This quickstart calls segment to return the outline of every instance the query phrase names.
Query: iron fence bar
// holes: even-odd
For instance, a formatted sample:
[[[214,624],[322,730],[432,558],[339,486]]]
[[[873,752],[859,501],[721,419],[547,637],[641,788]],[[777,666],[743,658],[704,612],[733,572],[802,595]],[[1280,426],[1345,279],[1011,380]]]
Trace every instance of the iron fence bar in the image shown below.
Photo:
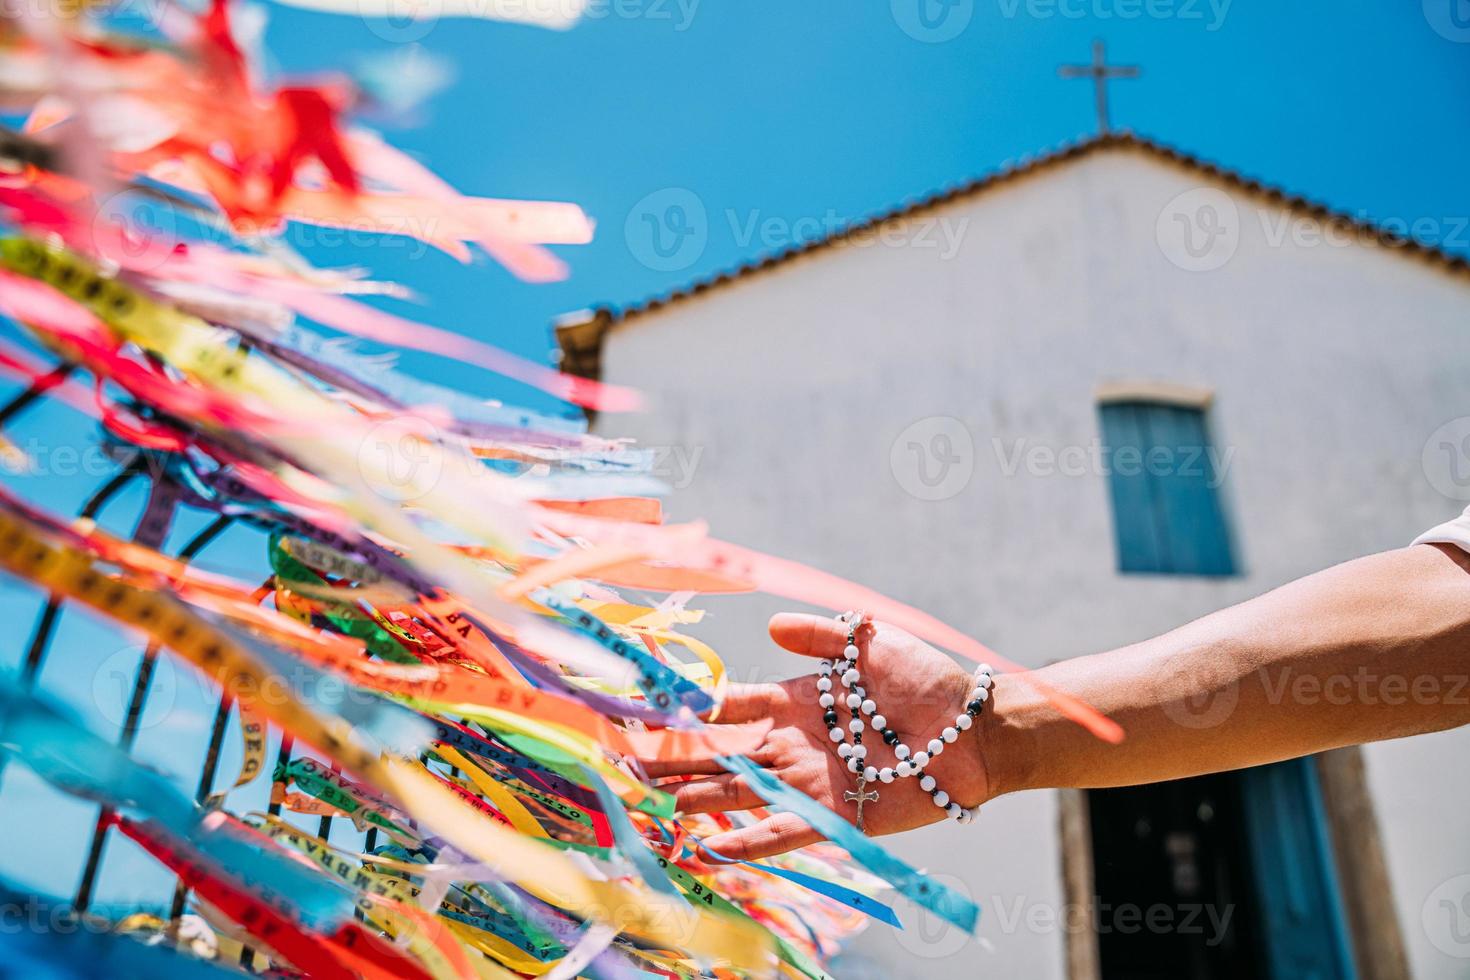
[[[64,599],[58,593],[50,593],[34,628],[25,658],[22,662],[19,679],[22,688],[28,690],[33,687],[54,635]],[[111,478],[88,498],[79,512],[80,518],[95,519],[102,509],[136,477],[142,472],[141,460],[136,459]],[[5,773],[8,754],[0,753],[0,778]]]
[[[294,746],[294,737],[283,730],[277,756],[277,770],[289,764]],[[267,805],[267,812],[274,816],[279,816],[282,808],[282,802],[276,798],[275,787],[280,784],[284,793],[284,786],[277,781],[273,772],[272,777],[272,797]],[[252,972],[255,964],[256,952],[250,945],[243,945],[239,959],[241,966]],[[176,901],[187,896],[187,888],[181,896],[176,890]],[[174,917],[182,913],[182,903]]]
[[[234,700],[227,692],[222,692],[217,708],[205,759],[195,795],[195,802],[202,805],[209,796],[217,770],[219,757]],[[175,921],[182,915],[189,890],[181,878],[176,884],[170,912],[170,921]]]
[[[27,689],[34,685],[54,639],[65,598],[50,594],[33,630],[21,670],[21,682]],[[141,657],[118,745],[126,750],[132,749],[151,688],[160,649],[151,643]],[[77,370],[77,365],[65,361],[0,406],[0,429],[4,428]],[[202,804],[212,789],[234,701],[222,691],[195,797]],[[96,519],[103,509],[137,477],[145,472],[145,461],[140,455],[133,458],[88,498],[79,512],[79,518]],[[88,907],[105,851],[107,837],[106,808],[100,810],[75,904],[79,912]],[[178,555],[186,562],[213,541],[232,521],[223,516],[204,529]],[[278,753],[278,764],[290,764],[295,740],[283,731]],[[172,918],[177,920],[186,902],[188,889],[179,881],[175,891]],[[238,961],[244,968],[253,969],[257,954],[253,948],[244,944]],[[369,851],[376,848],[379,836],[377,828],[370,828],[365,835],[364,848]],[[331,816],[322,816],[319,836],[328,837],[332,823]],[[282,804],[272,799],[267,811],[279,816]],[[0,753],[0,776],[7,759]]]
[[[21,673],[22,686],[30,687],[39,671],[53,635],[63,600],[58,594],[51,594],[33,632]],[[134,479],[142,473],[141,460],[135,460],[116,474],[92,495],[84,504],[79,513],[80,518],[95,519],[104,507]]]
[[[130,752],[137,737],[141,716],[151,691],[151,683],[160,651],[159,644],[150,642],[146,647],[136,672],[124,723],[117,744],[126,752]],[[88,855],[73,905],[80,914],[88,908],[106,846],[112,809],[104,806],[100,809],[88,850]],[[220,516],[195,535],[180,551],[178,557],[182,562],[187,563],[222,534],[234,521],[230,516]]]
[[[13,417],[28,408],[40,399],[51,389],[71,375],[76,369],[76,365],[69,363],[61,363],[46,375],[38,379],[0,408],[0,428],[9,423]]]
[[[294,744],[294,737],[283,731],[277,757],[277,771],[289,764]],[[267,809],[271,815],[279,816],[282,808],[282,801],[277,799],[276,786],[281,786],[281,795],[284,795],[284,783],[277,779],[273,772],[272,781],[272,796]]]

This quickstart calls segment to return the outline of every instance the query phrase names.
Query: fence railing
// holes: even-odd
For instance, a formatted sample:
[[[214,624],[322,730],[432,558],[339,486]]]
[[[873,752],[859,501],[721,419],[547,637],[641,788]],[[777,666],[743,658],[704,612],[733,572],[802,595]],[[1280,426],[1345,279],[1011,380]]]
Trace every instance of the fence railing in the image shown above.
[[[52,593],[44,602],[29,638],[17,678],[25,689],[33,689],[51,654],[66,604],[63,598]],[[131,754],[154,686],[161,649],[151,641],[144,649],[134,670],[126,710],[117,738],[118,747]],[[87,914],[95,898],[113,824],[109,808],[100,806],[72,902],[77,914]],[[195,803],[205,805],[214,791],[222,750],[236,713],[233,699],[223,691],[218,698],[194,794]],[[123,464],[86,499],[77,517],[96,520],[136,480],[150,481],[150,491],[169,477],[159,468],[150,468],[138,458]],[[0,431],[43,398],[48,390],[68,377],[74,368],[64,364],[0,406]],[[191,537],[175,555],[182,562],[191,562],[218,540],[237,520],[229,516],[219,516]],[[188,889],[181,879],[175,885],[169,912],[170,921],[176,921],[187,907]],[[289,734],[277,733],[279,744],[276,757],[279,769],[294,759],[294,741]],[[326,840],[332,833],[334,817],[323,814],[315,833]],[[370,851],[377,845],[377,829],[368,828],[361,839],[361,850]],[[283,793],[273,791],[266,810],[273,815],[281,815]],[[256,951],[245,945],[239,962],[248,968],[255,964]],[[4,778],[6,757],[0,752],[0,781]],[[0,588],[16,588],[15,582],[0,582]],[[51,845],[65,849],[65,843]]]

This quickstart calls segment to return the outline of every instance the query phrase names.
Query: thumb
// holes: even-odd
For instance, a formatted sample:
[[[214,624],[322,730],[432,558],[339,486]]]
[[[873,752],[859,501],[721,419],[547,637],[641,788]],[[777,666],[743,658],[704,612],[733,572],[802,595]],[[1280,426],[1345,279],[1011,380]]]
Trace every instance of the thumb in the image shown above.
[[[797,613],[780,613],[771,618],[768,629],[774,642],[790,652],[824,659],[840,657],[847,642],[848,626],[833,618]]]

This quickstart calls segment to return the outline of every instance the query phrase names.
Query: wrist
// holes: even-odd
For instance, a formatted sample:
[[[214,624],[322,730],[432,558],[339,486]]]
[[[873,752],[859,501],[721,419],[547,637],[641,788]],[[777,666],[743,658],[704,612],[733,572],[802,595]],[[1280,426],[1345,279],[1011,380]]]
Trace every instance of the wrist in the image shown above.
[[[967,733],[977,745],[975,749],[986,777],[988,800],[1005,794],[1039,787],[1038,777],[1039,769],[1035,727],[1041,718],[1037,708],[1045,708],[1045,703],[1021,674],[999,674],[994,677],[991,695],[975,726]]]

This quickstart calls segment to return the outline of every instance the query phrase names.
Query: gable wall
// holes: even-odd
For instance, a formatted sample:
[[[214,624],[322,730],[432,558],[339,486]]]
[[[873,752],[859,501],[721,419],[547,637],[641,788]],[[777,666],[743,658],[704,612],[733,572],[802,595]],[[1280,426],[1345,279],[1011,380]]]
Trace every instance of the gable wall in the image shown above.
[[[647,417],[602,419],[600,430],[669,449],[667,476],[684,485],[668,502],[672,517],[709,517],[720,536],[821,566],[931,611],[1027,666],[1136,641],[1331,563],[1399,545],[1461,508],[1425,478],[1420,452],[1437,425],[1470,413],[1470,282],[1378,247],[1280,242],[1284,213],[1234,190],[1238,249],[1220,269],[1190,273],[1170,262],[1155,226],[1177,195],[1209,185],[1205,178],[1130,149],[1097,153],[909,221],[914,243],[833,248],[616,327],[605,342],[604,378],[646,389],[659,403]],[[1099,436],[1094,392],[1104,383],[1149,380],[1201,386],[1216,393],[1210,418],[1217,447],[1230,454],[1225,490],[1244,576],[1221,581],[1116,575],[1106,477],[1087,462],[1075,476],[1010,464],[1017,449],[1091,454]],[[986,906],[983,931],[995,953],[941,935],[868,938],[864,951],[937,977],[973,975],[977,961],[995,976],[1061,976],[1060,880],[1050,793],[992,803],[975,829],[945,828],[900,841],[899,853],[962,880]],[[1459,965],[1429,945],[1418,921],[1426,897],[1442,880],[1470,870],[1470,843],[1457,831],[1470,798],[1462,765],[1470,734],[1452,733],[1367,751],[1403,927],[1417,976],[1452,976]],[[763,640],[763,616],[790,603],[747,598],[716,601],[708,635],[732,663],[772,676],[802,669]],[[973,469],[962,490],[945,500],[919,500],[910,440],[926,442],[945,425]],[[959,236],[959,251],[949,256],[945,233]]]

